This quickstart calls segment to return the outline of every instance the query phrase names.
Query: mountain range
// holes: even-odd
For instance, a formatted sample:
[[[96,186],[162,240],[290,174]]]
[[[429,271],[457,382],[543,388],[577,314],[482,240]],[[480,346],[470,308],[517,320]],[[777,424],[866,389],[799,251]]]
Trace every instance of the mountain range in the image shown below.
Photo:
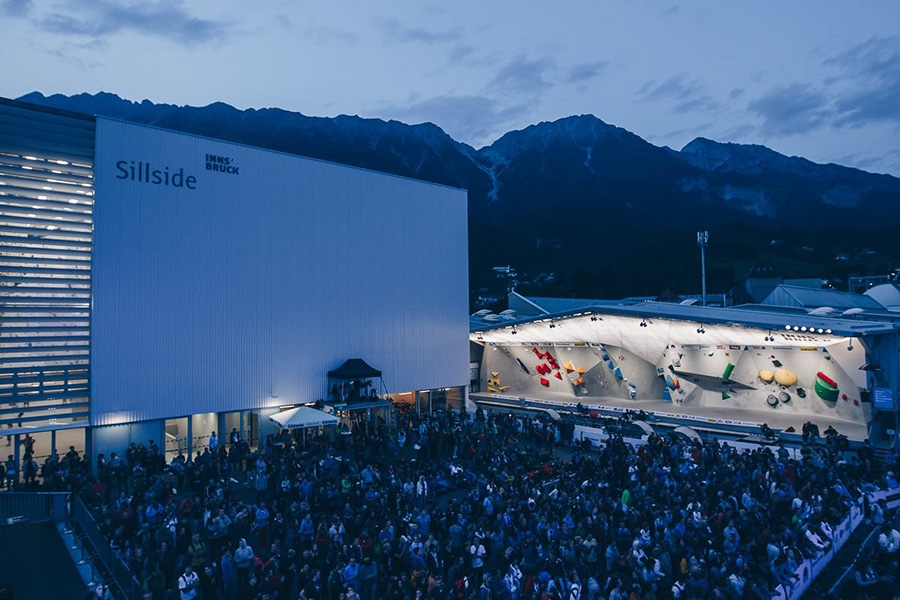
[[[781,276],[838,276],[895,266],[900,257],[893,241],[900,227],[900,178],[783,155],[763,146],[723,143],[698,137],[679,151],[651,144],[638,136],[591,115],[572,116],[510,132],[480,150],[456,141],[431,122],[415,125],[343,115],[332,118],[312,117],[275,108],[239,110],[224,103],[193,107],[127,101],[111,93],[45,96],[35,91],[19,100],[61,109],[106,116],[361,167],[467,189],[469,193],[470,267],[472,288],[490,294],[499,285],[490,267],[510,264],[518,269],[523,286],[534,293],[610,297],[618,295],[696,292],[699,277],[695,230],[710,230],[710,284],[723,291],[742,280],[753,267],[773,268]],[[867,258],[854,262],[855,253]]]

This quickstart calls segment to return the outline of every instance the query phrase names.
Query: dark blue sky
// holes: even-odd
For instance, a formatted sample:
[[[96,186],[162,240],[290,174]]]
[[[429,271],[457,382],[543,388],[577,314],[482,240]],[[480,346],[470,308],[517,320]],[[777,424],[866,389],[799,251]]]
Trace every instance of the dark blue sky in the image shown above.
[[[49,94],[109,91],[133,100],[198,105],[221,101],[243,108],[275,106],[321,117],[345,113],[415,122],[432,121],[460,140],[480,148],[506,131],[573,114],[590,113],[657,143],[679,148],[698,135],[724,141],[765,144],[783,153],[900,175],[900,1],[860,2],[784,1],[659,3],[641,0],[533,2],[512,1],[429,3],[408,1],[366,2],[199,0],[0,0],[0,49],[4,62],[0,96],[14,97],[36,90]]]

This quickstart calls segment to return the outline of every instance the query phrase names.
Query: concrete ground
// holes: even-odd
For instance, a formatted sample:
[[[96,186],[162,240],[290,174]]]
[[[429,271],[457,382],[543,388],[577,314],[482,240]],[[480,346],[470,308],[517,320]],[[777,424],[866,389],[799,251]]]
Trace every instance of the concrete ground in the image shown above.
[[[74,599],[81,598],[87,589],[54,524],[48,521],[43,523],[6,525],[0,527],[0,584],[6,584],[11,588],[16,599]]]

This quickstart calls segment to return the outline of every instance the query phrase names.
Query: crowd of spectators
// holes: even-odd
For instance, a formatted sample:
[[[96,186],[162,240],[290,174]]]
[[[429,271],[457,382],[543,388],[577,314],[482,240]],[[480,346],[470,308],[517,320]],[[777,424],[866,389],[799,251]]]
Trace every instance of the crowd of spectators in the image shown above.
[[[897,588],[900,569],[900,533],[890,521],[885,508],[885,502],[871,505],[871,521],[875,528],[873,535],[875,543],[871,546],[865,546],[853,569],[853,577],[844,588],[844,596],[856,598],[860,600],[878,600],[882,598],[894,598],[900,595]],[[896,488],[899,484],[893,472],[887,474],[886,486]]]
[[[96,464],[97,481],[89,480],[84,459],[68,455],[56,465],[65,475],[48,472],[51,485],[84,493],[112,547],[140,581],[146,598],[191,600],[328,599],[566,599],[650,600],[659,598],[768,599],[778,586],[791,590],[799,562],[830,549],[835,528],[862,492],[892,481],[897,455],[880,462],[869,452],[848,453],[808,443],[797,457],[780,445],[740,451],[728,444],[653,435],[644,444],[633,446],[614,433],[601,449],[574,444],[557,424],[510,415],[462,415],[448,411],[422,419],[407,411],[390,431],[384,423],[331,441],[323,435],[308,442],[281,444],[269,437],[254,450],[234,432],[191,457],[179,455],[169,462],[155,443],[131,446],[124,457],[99,455]]]
[[[23,450],[22,459],[18,462],[13,454],[9,454],[5,461],[0,461],[0,489],[4,488],[17,491],[80,491],[93,481],[90,462],[72,446],[61,458],[54,453],[44,459],[43,463],[39,464],[34,453],[34,439],[27,434],[20,443]]]

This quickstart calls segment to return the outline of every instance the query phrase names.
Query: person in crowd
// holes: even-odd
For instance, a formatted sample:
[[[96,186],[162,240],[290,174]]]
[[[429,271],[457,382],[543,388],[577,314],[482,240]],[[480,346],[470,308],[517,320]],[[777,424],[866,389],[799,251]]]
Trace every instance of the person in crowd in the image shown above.
[[[889,525],[883,525],[878,538],[878,548],[887,555],[892,555],[897,553],[900,548],[900,532]]]
[[[200,578],[192,569],[190,565],[185,566],[183,574],[178,579],[178,588],[180,592],[180,596],[181,600],[194,600],[198,595],[198,589],[200,586]]]
[[[13,489],[18,484],[19,480],[18,471],[19,467],[13,455],[9,455],[5,462],[6,484],[8,489]]]

